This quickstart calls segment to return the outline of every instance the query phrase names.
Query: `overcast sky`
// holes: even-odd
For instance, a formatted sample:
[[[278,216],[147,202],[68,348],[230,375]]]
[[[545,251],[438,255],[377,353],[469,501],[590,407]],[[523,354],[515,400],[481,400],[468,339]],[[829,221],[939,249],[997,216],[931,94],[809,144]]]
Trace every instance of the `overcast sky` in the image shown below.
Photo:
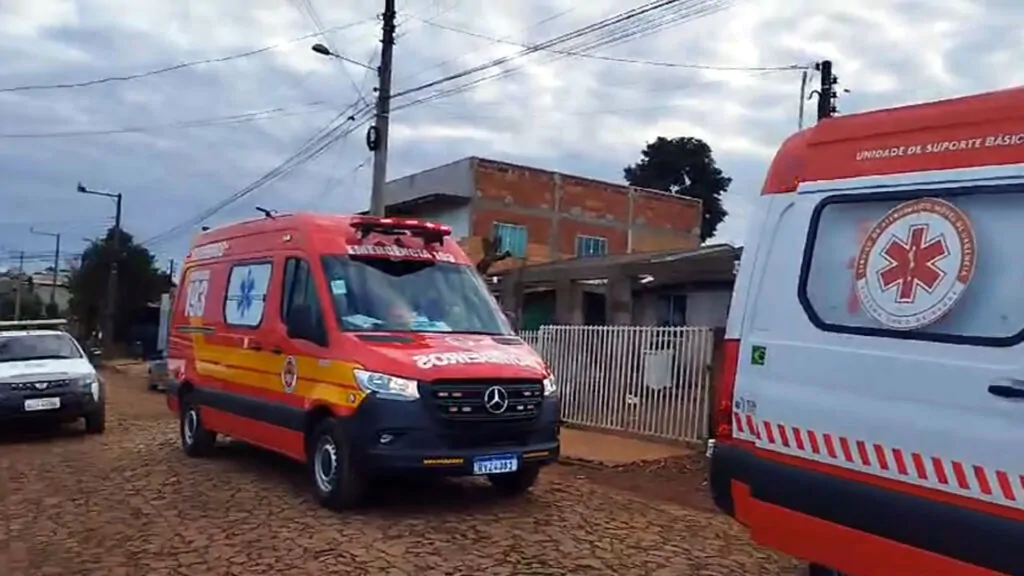
[[[16,251],[25,250],[31,267],[41,266],[54,238],[30,234],[30,227],[63,234],[62,251],[73,256],[112,222],[113,202],[74,193],[75,184],[124,193],[124,228],[143,241],[185,221],[239,190],[283,161],[320,128],[361,97],[372,100],[373,73],[311,52],[312,39],[288,41],[327,28],[326,43],[348,58],[377,65],[380,0],[0,0],[0,266],[16,264]],[[742,244],[751,204],[776,146],[797,127],[800,71],[762,71],[831,58],[845,89],[839,109],[845,114],[1022,84],[1024,44],[1019,42],[1024,3],[1008,0],[862,0],[854,3],[799,0],[736,0],[729,9],[592,53],[617,58],[750,70],[718,70],[627,63],[539,54],[513,61],[515,72],[457,95],[397,111],[393,116],[389,177],[394,178],[471,155],[518,162],[594,178],[621,181],[623,166],[636,160],[645,142],[659,136],[698,136],[709,142],[722,169],[735,180],[725,202],[730,213],[718,239]],[[405,89],[520,50],[511,43],[538,43],[640,4],[643,0],[399,0],[399,39],[395,53],[395,90]],[[277,209],[349,212],[366,208],[371,180],[362,128],[318,158],[213,216],[211,224],[252,216],[256,205]],[[286,45],[254,55],[135,79],[75,88],[4,92],[3,88],[79,82],[140,73],[184,62],[229,56],[279,43]],[[184,256],[194,227],[150,246],[162,262]],[[439,26],[510,41],[497,43]],[[813,104],[808,104],[807,121],[813,124]]]

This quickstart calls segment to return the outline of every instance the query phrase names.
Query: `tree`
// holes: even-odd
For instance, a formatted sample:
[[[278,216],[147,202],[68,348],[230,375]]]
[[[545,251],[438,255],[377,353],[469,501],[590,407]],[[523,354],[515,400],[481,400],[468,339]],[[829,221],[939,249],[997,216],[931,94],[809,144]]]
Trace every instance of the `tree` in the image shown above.
[[[118,283],[117,287],[118,315],[115,319],[115,336],[126,334],[131,319],[150,304],[159,301],[160,295],[171,289],[172,281],[169,275],[158,270],[154,265],[154,256],[144,247],[135,243],[132,235],[122,231],[120,237],[120,252],[115,254],[113,239],[115,230],[111,227],[103,239],[93,241],[83,252],[81,265],[72,271],[68,284],[71,297],[69,306],[72,314],[86,331],[90,332],[99,325],[107,300],[108,279],[112,263],[116,260],[118,264]]]
[[[36,320],[44,317],[44,303],[41,297],[36,293],[30,276],[15,272],[0,278],[0,320],[15,320],[16,312],[19,320]],[[21,292],[19,303],[17,291]]]
[[[624,178],[632,186],[657,190],[700,199],[703,206],[701,229],[701,241],[713,237],[718,227],[727,215],[720,196],[728,190],[732,180],[717,167],[710,146],[699,138],[687,137],[671,138],[659,137],[654,141],[649,143],[641,153],[642,158],[635,165],[624,167]]]

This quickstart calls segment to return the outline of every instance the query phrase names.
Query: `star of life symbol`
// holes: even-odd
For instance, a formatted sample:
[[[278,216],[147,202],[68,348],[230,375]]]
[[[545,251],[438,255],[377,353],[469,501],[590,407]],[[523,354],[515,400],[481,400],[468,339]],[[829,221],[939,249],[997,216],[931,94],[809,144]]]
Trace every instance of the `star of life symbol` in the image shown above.
[[[236,305],[236,311],[244,318],[252,308],[255,300],[254,296],[255,288],[255,281],[251,269],[248,269],[245,277],[240,284],[239,289],[239,296]]]
[[[855,290],[863,311],[888,328],[902,330],[918,329],[936,322],[952,309],[972,279],[976,260],[975,238],[970,221],[961,210],[949,202],[933,198],[923,198],[898,205],[872,227],[862,242],[855,266]]]

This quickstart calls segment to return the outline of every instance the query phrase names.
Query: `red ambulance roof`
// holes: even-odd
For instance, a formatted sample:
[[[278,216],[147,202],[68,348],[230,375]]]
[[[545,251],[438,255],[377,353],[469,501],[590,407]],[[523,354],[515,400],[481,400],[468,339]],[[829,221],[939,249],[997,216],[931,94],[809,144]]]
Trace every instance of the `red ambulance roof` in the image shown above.
[[[214,258],[240,251],[248,252],[293,246],[306,246],[319,253],[400,259],[431,260],[468,265],[472,263],[451,236],[451,229],[447,226],[416,219],[298,213],[244,221],[212,229],[200,235],[195,241],[187,260]]]
[[[827,119],[815,126],[793,135],[783,143],[770,166],[762,194],[793,193],[799,182],[832,180],[871,176],[1024,163],[1024,87],[953,99]]]

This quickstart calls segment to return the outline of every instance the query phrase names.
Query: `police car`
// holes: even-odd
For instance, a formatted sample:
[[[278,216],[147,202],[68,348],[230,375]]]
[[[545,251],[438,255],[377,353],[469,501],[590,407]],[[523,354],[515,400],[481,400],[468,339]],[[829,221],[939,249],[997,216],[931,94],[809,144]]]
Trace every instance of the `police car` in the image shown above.
[[[73,337],[64,332],[64,320],[44,320],[40,321],[0,322],[0,423],[33,419],[46,419],[69,422],[83,417],[87,433],[98,434],[105,430],[105,394],[104,387],[89,357]]]

